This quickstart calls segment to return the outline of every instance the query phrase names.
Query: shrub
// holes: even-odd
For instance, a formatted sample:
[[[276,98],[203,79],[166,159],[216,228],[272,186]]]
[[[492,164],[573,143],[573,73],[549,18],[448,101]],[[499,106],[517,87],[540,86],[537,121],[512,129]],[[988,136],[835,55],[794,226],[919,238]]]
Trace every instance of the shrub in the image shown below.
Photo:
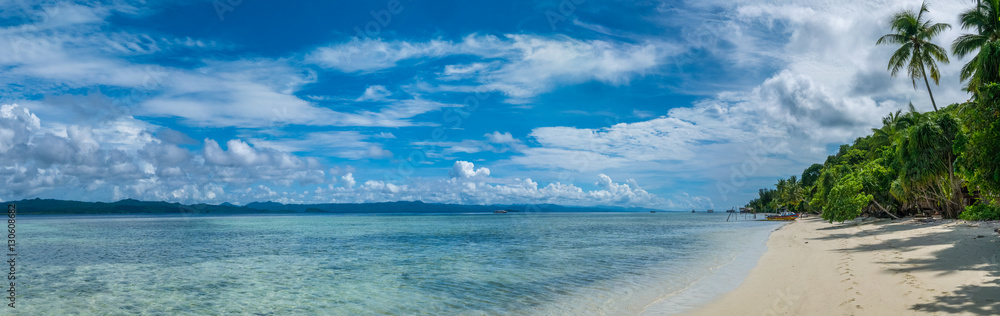
[[[1000,206],[984,205],[980,205],[976,204],[978,205],[967,206],[964,212],[962,212],[959,216],[960,219],[972,221],[987,220],[1000,220]]]

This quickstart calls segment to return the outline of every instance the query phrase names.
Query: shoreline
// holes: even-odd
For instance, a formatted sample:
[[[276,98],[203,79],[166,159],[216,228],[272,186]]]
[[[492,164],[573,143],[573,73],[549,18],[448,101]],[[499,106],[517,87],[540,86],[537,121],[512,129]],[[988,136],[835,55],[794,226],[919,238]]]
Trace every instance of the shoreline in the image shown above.
[[[767,243],[772,233],[789,223],[781,223],[781,225],[769,229],[751,232],[759,235],[742,236],[750,243],[745,243],[741,246],[744,250],[737,253],[725,263],[709,268],[712,271],[682,288],[666,294],[654,301],[648,303],[639,310],[638,315],[674,315],[692,311],[737,288],[756,265],[767,249]]]
[[[895,221],[876,220],[830,224],[815,216],[810,216],[781,227],[772,233],[767,243],[767,249],[755,266],[736,289],[682,315],[919,315],[946,314],[991,315],[1000,314],[1000,236],[993,230],[1000,226],[998,222],[971,223],[953,220],[938,220],[925,222],[909,218]]]

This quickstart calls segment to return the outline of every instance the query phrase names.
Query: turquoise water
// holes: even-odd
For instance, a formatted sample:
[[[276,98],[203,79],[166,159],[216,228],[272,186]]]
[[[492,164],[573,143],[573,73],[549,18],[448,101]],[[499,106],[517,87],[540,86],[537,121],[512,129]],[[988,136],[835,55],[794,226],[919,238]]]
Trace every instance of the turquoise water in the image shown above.
[[[169,216],[125,217],[102,216],[72,217],[22,216],[18,222],[18,312],[27,315],[97,314],[107,315],[160,314],[339,315],[633,315],[651,311],[676,311],[672,298],[681,297],[700,280],[711,280],[712,271],[749,269],[769,234],[781,224],[765,222],[726,223],[724,214],[647,213],[521,214],[413,215],[380,216],[343,215],[185,217]],[[702,299],[707,299],[728,287],[701,282]]]

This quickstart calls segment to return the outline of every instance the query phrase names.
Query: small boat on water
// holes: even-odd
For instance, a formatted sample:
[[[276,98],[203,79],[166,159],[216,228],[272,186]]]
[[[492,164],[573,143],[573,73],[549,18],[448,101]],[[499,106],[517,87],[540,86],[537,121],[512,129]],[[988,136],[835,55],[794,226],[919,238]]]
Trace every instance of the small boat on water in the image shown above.
[[[782,214],[775,215],[771,215],[766,217],[766,220],[771,221],[791,221],[796,220],[799,216],[799,214],[795,213],[780,213]]]
[[[495,214],[505,214],[509,212],[505,210],[504,210],[499,210],[492,212]]]

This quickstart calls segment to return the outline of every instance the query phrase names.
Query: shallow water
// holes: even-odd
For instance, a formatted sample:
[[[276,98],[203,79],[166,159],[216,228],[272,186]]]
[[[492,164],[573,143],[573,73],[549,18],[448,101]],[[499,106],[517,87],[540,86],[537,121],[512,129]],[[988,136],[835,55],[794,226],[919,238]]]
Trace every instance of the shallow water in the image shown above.
[[[655,306],[658,311],[678,312],[687,306],[662,306],[698,287],[701,300],[734,286],[718,280],[691,286],[739,260],[752,264],[770,232],[781,223],[757,222],[725,223],[725,214],[647,213],[522,213],[518,214],[408,215],[383,216],[361,215],[243,216],[207,217],[151,216],[21,216],[18,222],[18,314],[234,314],[269,315],[306,314],[341,315],[393,314],[398,315],[635,315]]]

